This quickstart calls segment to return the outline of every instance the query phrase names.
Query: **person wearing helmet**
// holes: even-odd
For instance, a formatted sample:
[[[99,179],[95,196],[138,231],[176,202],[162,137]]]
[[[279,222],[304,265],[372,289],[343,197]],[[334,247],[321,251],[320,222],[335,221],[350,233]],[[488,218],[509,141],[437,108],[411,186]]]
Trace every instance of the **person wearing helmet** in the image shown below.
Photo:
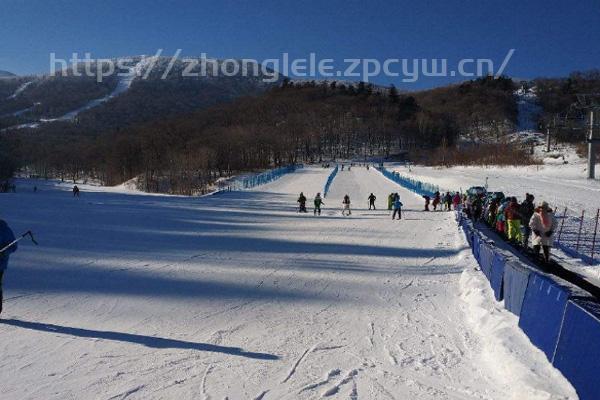
[[[314,199],[314,215],[321,215],[321,206],[325,204],[324,203],[320,193],[317,193],[317,194]]]

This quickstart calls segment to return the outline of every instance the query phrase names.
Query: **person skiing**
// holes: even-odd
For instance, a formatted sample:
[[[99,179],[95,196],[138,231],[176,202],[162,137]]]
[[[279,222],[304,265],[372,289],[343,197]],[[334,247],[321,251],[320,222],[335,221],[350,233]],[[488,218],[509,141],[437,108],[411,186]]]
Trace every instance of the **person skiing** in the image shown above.
[[[525,200],[520,207],[520,212],[522,219],[522,240],[523,248],[526,249],[529,247],[529,240],[531,236],[531,228],[529,227],[529,223],[535,211],[535,207],[534,203],[535,197],[528,193],[526,193]]]
[[[306,202],[307,200],[302,191],[297,201],[299,204],[299,211],[297,212],[301,212],[305,213],[307,212],[306,207]]]
[[[314,215],[321,215],[321,206],[325,204],[324,203],[321,197],[321,193],[317,193],[316,197],[314,199]]]
[[[346,214],[346,210],[348,216],[351,215],[351,211],[350,207],[351,203],[350,198],[348,194],[346,194],[343,199],[343,206],[342,215],[345,216]]]
[[[76,184],[73,188],[73,196],[75,197],[79,197],[80,193],[80,190]]]
[[[392,220],[394,220],[396,215],[398,215],[398,220],[401,220],[402,218],[402,213],[401,209],[403,205],[404,204],[400,201],[400,197],[399,196],[395,196],[393,207],[393,211]]]
[[[458,210],[459,206],[461,202],[461,197],[459,193],[457,191],[453,197],[452,201],[454,210]]]
[[[3,294],[2,290],[2,286],[3,276],[8,266],[9,255],[17,250],[17,245],[16,243],[7,249],[0,253],[0,313],[2,312]],[[0,249],[1,249],[13,242],[16,239],[13,232],[5,221],[0,219]]]
[[[435,192],[433,201],[432,203],[434,211],[437,211],[437,206],[440,204],[441,200],[441,196],[439,191],[437,192]]]
[[[424,211],[430,211],[430,209],[429,207],[431,199],[430,196],[426,195],[423,195],[423,197],[425,200],[425,206]]]
[[[369,206],[369,210],[374,209],[372,210],[376,210],[375,204],[376,196],[372,193],[368,196]]]
[[[391,192],[388,196],[388,210],[392,211],[394,199],[394,194],[392,193]]]
[[[554,234],[557,222],[555,217],[547,202],[542,202],[536,209],[529,222],[529,226],[533,233],[532,241],[534,253],[538,256],[542,247],[544,260],[547,264],[550,259],[550,250],[554,242]]]

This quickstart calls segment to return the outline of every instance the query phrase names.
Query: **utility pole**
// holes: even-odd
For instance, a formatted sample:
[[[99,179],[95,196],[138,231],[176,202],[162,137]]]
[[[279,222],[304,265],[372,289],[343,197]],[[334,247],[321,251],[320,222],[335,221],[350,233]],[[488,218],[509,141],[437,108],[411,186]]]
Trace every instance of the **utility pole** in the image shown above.
[[[547,127],[546,138],[546,152],[549,153],[551,149],[551,140],[550,129],[551,128]]]
[[[595,179],[595,162],[596,164],[595,155],[593,130],[594,124],[594,112],[592,109],[590,112],[589,134],[588,143],[588,179]]]

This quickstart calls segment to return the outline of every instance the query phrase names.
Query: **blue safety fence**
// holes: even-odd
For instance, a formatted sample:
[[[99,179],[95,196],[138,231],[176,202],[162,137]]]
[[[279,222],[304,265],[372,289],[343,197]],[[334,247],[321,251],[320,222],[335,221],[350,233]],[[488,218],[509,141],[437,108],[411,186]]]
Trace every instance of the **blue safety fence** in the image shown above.
[[[504,268],[503,282],[504,304],[506,309],[516,315],[520,317],[523,302],[531,273],[532,273],[532,269],[528,267],[524,264],[516,260],[511,260],[506,262]]]
[[[491,244],[486,242],[482,239],[478,239],[479,241],[479,261],[482,271],[488,280],[490,280],[492,268],[492,264],[494,259],[494,254],[495,256],[494,250]]]
[[[436,192],[441,192],[441,190],[438,186],[415,179],[403,176],[398,173],[399,172],[390,171],[383,167],[377,167],[377,171],[378,170],[387,178],[398,184],[403,187],[413,192],[422,196],[426,196],[433,197]]]
[[[464,232],[483,273],[489,281],[497,301],[504,300],[504,307],[519,317],[519,326],[535,346],[542,350],[553,365],[560,370],[571,383],[582,400],[595,400],[600,398],[600,381],[597,374],[600,369],[600,303],[586,292],[568,282],[533,268],[507,253],[493,246],[474,226],[470,220],[459,214],[456,219]]]
[[[245,190],[274,181],[289,173],[293,172],[300,168],[304,168],[300,163],[287,166],[277,168],[253,175],[240,178],[233,181],[228,184],[227,190]]]
[[[566,378],[570,381],[578,393],[580,400],[597,400],[600,396],[600,379],[597,378],[600,370],[600,305],[588,299],[576,299],[570,300],[567,304],[562,324],[560,335],[553,362],[554,366],[561,371]]]
[[[507,259],[505,255],[497,251],[493,252],[493,258],[491,266],[489,279],[492,289],[494,293],[494,296],[497,301],[502,301],[504,297],[504,284],[503,280],[505,267]]]
[[[326,197],[330,188],[330,187],[338,172],[338,165],[336,165],[336,166],[331,173],[328,178],[324,187],[323,196]]]
[[[572,295],[577,292],[576,288],[566,282],[559,282],[557,278],[550,277],[534,271],[530,277],[523,302],[519,321],[519,325],[523,331],[527,334],[533,344],[544,352],[550,361],[552,361],[556,347],[567,302]]]

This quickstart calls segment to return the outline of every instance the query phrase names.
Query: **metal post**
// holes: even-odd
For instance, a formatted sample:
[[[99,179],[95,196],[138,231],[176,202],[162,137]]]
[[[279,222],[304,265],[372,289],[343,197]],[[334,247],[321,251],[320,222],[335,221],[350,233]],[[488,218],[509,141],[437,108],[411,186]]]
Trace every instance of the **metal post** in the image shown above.
[[[551,142],[550,129],[548,126],[547,130],[546,143],[546,152],[548,152],[549,153],[551,149]]]
[[[583,210],[582,213],[580,223],[579,230],[577,238],[576,251],[579,252],[580,241],[581,233],[583,225],[585,210]]]
[[[595,249],[596,240],[598,228],[600,217],[600,208],[599,210],[598,208],[595,222],[595,226],[592,243],[591,258],[592,263],[594,263]]]
[[[561,236],[563,231],[564,224],[566,219],[567,211],[567,207],[565,207],[563,215],[563,219],[562,219],[557,242],[560,243]]]
[[[588,144],[588,179],[595,179],[595,164],[596,162],[595,157],[593,136],[594,118],[594,112],[590,111],[589,139]]]

